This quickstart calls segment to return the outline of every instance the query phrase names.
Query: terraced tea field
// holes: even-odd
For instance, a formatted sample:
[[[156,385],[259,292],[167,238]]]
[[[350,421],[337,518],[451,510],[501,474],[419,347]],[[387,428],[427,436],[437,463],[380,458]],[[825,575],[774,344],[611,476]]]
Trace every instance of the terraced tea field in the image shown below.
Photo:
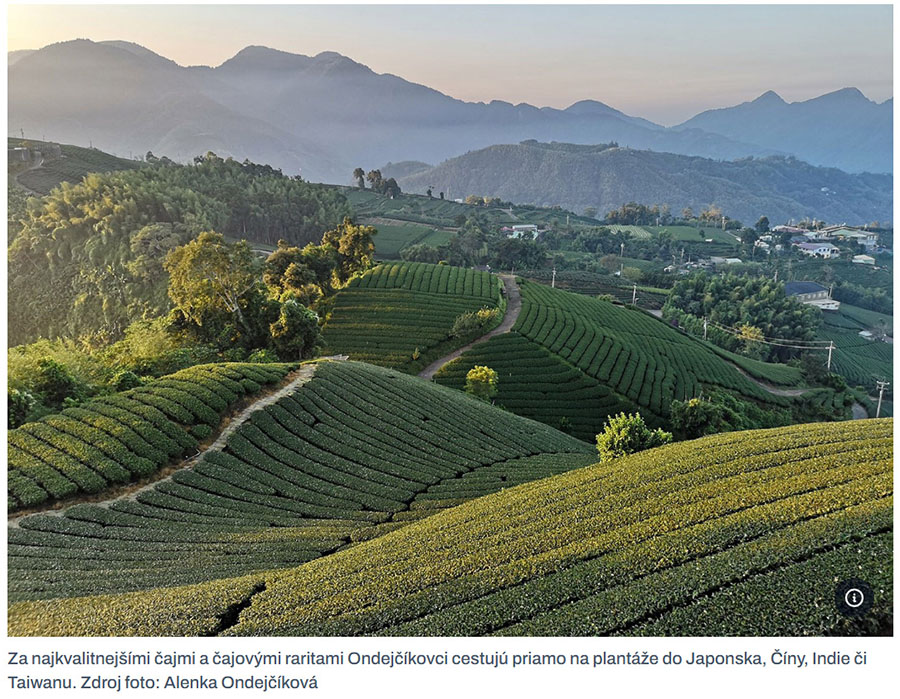
[[[328,361],[317,364],[314,377],[290,394],[257,411],[228,437],[224,450],[206,452],[195,464],[135,493],[100,504],[80,504],[58,512],[26,516],[15,521],[8,531],[9,600],[38,599],[167,587],[296,566],[355,542],[372,538],[443,508],[520,483],[586,465],[595,460],[593,449],[562,433],[413,377],[369,365]]]
[[[289,569],[190,586],[129,594],[24,602],[10,606],[8,634],[64,634],[393,635],[800,635],[892,633],[892,420],[798,426],[721,435],[664,447],[528,483],[477,499],[327,557]],[[849,577],[864,577],[876,591],[875,605],[862,623],[843,618],[833,605],[834,581]],[[218,623],[235,604],[244,609],[227,628]]]
[[[463,388],[466,372],[479,362],[501,371],[499,402],[509,409],[558,427],[563,416],[577,436],[590,440],[608,415],[637,409],[652,422],[662,424],[669,413],[671,401],[699,396],[704,386],[716,387],[770,406],[787,406],[788,399],[770,394],[743,375],[703,343],[690,338],[641,311],[620,307],[608,302],[523,281],[521,285],[523,308],[510,337],[495,338],[470,350],[438,372],[434,380],[452,387]],[[784,380],[790,380],[795,374],[787,371]]]
[[[324,328],[324,336],[330,352],[346,354],[355,359],[414,373],[438,357],[466,344],[472,337],[450,338],[455,318],[464,313],[501,306],[501,281],[488,273],[444,265],[433,265],[422,263],[387,263],[378,266],[352,283],[338,294],[329,319]]]
[[[192,367],[134,389],[89,401],[82,405],[22,426],[8,432],[8,511],[12,512],[80,494],[96,494],[116,484],[127,484],[152,475],[165,464],[194,452],[201,441],[211,434],[227,411],[245,395],[258,393],[264,384],[278,383],[296,364],[212,364]]]

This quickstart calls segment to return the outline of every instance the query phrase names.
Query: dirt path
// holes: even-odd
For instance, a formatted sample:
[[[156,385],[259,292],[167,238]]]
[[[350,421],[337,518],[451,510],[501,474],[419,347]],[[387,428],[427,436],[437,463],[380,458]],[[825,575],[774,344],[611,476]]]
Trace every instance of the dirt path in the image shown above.
[[[516,322],[521,310],[521,294],[513,275],[502,274],[498,276],[503,280],[506,293],[507,307],[505,315],[499,326],[479,338],[433,362],[420,372],[418,376],[430,381],[441,367],[457,358],[470,348],[500,334],[508,333]]]
[[[40,514],[55,516],[62,516],[69,506],[85,503],[107,508],[110,503],[119,500],[135,500],[137,495],[154,487],[161,481],[169,479],[174,472],[193,467],[206,453],[223,449],[229,436],[243,424],[255,412],[273,403],[290,394],[313,378],[317,367],[315,362],[300,367],[291,381],[278,390],[263,397],[249,405],[231,420],[214,442],[196,455],[184,459],[177,466],[160,469],[150,481],[140,485],[125,486],[126,492],[119,491],[102,500],[84,500],[74,499],[59,508],[39,510]],[[18,527],[20,519],[34,512],[27,512],[9,519],[8,526]],[[349,358],[345,355],[334,355],[320,359],[336,361],[344,361]]]
[[[13,179],[18,186],[30,195],[39,197],[44,196],[20,183],[19,176],[33,170],[40,168],[43,163],[43,157],[41,157],[39,161],[33,163],[27,168],[15,174]]]

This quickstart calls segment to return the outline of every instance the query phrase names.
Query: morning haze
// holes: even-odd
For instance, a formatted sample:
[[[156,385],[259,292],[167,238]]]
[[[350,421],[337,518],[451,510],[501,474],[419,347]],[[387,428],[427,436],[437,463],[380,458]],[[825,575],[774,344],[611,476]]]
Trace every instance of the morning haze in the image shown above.
[[[723,107],[753,99],[771,89],[788,101],[804,100],[851,85],[878,103],[892,96],[892,6],[803,6],[445,6],[9,6],[8,50],[34,49],[74,38],[133,41],[181,64],[217,66],[250,44],[313,56],[324,51],[335,51],[367,65],[378,73],[391,73],[465,101],[504,101],[562,108],[583,99],[595,99],[666,126],[680,123],[705,109]]]

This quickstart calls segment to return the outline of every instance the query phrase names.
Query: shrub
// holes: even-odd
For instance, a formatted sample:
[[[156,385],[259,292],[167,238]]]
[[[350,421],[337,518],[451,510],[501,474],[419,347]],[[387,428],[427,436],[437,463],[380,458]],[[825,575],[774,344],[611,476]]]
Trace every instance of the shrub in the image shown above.
[[[492,400],[497,394],[499,381],[497,372],[486,366],[477,365],[466,374],[466,392],[475,397],[488,402]]]
[[[35,398],[27,391],[20,391],[16,389],[8,389],[8,427],[11,429],[15,428],[24,423],[35,406]]]
[[[640,413],[629,414],[621,413],[616,416],[608,419],[603,432],[596,436],[597,448],[602,462],[630,454],[664,445],[672,442],[672,434],[659,429],[651,430],[647,427]]]
[[[141,386],[143,383],[140,377],[131,371],[125,370],[117,373],[113,378],[113,386],[116,392],[120,392]]]
[[[499,309],[484,307],[475,312],[467,312],[460,315],[455,319],[453,327],[450,333],[452,337],[457,337],[464,336],[477,331],[483,329],[499,317]]]

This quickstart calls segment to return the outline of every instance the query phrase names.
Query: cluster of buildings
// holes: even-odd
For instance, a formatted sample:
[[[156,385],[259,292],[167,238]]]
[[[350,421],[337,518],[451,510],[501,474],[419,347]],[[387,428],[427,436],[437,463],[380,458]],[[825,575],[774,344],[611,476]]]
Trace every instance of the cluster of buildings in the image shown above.
[[[856,243],[862,246],[868,251],[874,251],[878,243],[878,237],[876,233],[862,229],[850,227],[844,225],[827,227],[812,231],[787,225],[780,225],[771,229],[771,233],[778,235],[786,233],[791,234],[790,244],[804,255],[826,259],[840,257],[840,250],[834,241],[849,243]],[[874,265],[875,261],[873,256],[863,254],[854,256],[853,263]]]

